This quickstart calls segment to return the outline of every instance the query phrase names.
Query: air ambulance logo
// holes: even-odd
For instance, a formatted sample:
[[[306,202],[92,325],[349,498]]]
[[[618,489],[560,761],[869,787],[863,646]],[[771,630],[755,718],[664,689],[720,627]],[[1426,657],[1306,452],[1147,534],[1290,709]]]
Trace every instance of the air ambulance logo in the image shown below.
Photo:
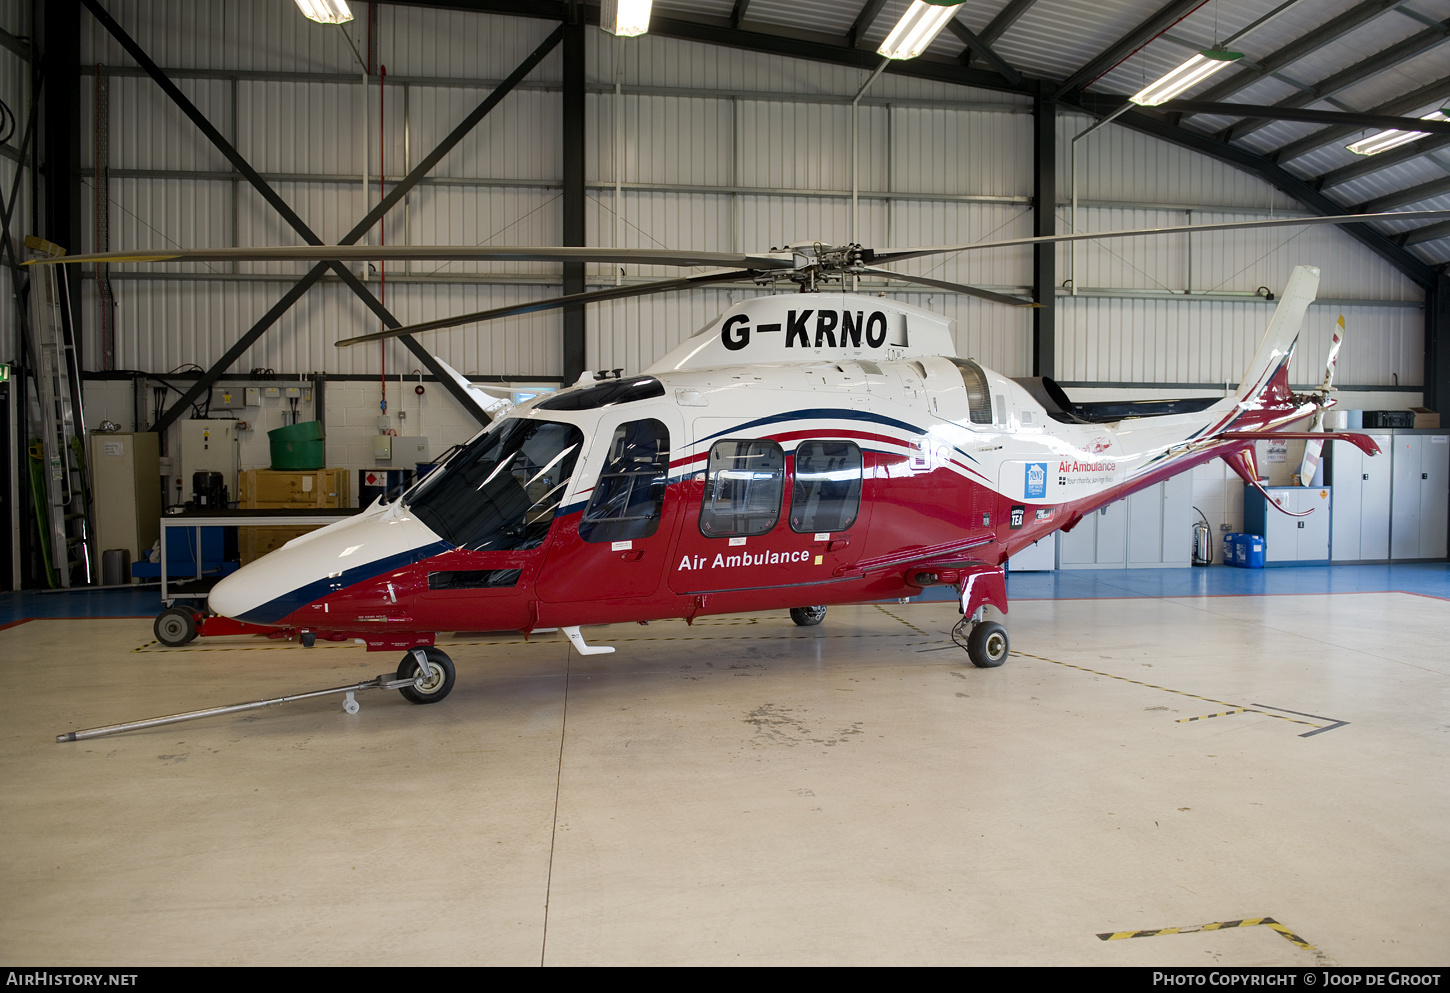
[[[1025,484],[1025,499],[1045,499],[1046,493],[1047,465],[1043,463],[1034,463],[1026,465]]]

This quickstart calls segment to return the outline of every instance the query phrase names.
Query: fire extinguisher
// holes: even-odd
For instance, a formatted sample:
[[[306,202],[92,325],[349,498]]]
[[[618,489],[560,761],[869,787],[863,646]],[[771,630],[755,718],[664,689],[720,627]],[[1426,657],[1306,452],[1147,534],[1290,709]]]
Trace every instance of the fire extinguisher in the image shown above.
[[[1211,565],[1213,561],[1211,529],[1201,510],[1194,508],[1203,520],[1193,525],[1193,544],[1192,565],[1197,566],[1206,566]]]

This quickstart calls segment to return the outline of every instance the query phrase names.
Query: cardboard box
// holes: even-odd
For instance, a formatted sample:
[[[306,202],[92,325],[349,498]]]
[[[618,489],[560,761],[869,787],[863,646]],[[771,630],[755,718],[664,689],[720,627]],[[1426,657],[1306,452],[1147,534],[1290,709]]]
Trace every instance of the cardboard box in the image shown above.
[[[287,471],[264,469],[247,470],[240,473],[239,509],[322,509],[351,507],[351,471],[337,468],[306,471]]]
[[[238,547],[241,564],[245,565],[282,546],[291,539],[325,526],[323,523],[300,526],[238,527]]]
[[[1439,414],[1424,407],[1410,407],[1410,411],[1414,416],[1413,428],[1418,429],[1437,429],[1441,426]]]

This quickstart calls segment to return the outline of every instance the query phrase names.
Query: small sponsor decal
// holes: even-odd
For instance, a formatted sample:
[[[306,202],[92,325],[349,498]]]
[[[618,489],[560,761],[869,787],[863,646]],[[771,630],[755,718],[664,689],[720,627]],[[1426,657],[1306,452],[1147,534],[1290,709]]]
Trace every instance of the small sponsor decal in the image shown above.
[[[1044,499],[1046,495],[1047,463],[1030,463],[1025,466],[1025,499]]]
[[[1052,518],[1053,512],[1052,508],[1039,508],[1035,510],[1035,520],[1040,521],[1048,520]]]
[[[1010,518],[1010,529],[1019,529],[1023,526],[1025,514],[1025,507],[1020,505],[1011,507]]]

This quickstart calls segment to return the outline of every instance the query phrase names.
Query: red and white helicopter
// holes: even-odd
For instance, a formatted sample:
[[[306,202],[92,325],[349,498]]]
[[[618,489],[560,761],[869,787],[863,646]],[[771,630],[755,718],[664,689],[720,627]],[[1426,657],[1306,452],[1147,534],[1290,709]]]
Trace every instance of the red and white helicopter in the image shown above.
[[[1332,405],[1327,388],[1296,395],[1288,384],[1289,358],[1320,277],[1316,267],[1296,268],[1236,393],[1226,398],[1075,404],[1050,378],[1010,379],[955,355],[949,320],[890,299],[821,288],[841,276],[877,273],[1024,305],[1015,297],[874,268],[875,264],[970,248],[1205,229],[1198,227],[1061,236],[885,253],[815,246],[747,256],[601,249],[302,248],[135,252],[66,260],[486,258],[733,266],[721,271],[403,327],[338,344],[453,326],[531,310],[732,280],[789,278],[810,292],[763,296],[737,304],[638,375],[587,374],[574,386],[513,406],[401,496],[292,541],[222,580],[209,595],[209,617],[180,617],[172,638],[251,631],[302,641],[359,639],[370,650],[402,650],[402,695],[416,703],[438,702],[453,688],[455,666],[433,643],[440,630],[559,630],[582,655],[614,651],[586,643],[579,629],[587,625],[787,608],[798,625],[819,624],[828,605],[910,597],[933,585],[955,587],[963,617],[956,632],[975,666],[996,667],[1009,655],[1008,633],[986,610],[1008,611],[1004,565],[1010,555],[1113,501],[1217,457],[1257,487],[1254,441],[1311,435],[1285,429]],[[1381,214],[1209,226],[1237,227],[1362,220]],[[1379,450],[1365,434],[1313,433],[1312,438],[1344,438],[1372,455]]]

